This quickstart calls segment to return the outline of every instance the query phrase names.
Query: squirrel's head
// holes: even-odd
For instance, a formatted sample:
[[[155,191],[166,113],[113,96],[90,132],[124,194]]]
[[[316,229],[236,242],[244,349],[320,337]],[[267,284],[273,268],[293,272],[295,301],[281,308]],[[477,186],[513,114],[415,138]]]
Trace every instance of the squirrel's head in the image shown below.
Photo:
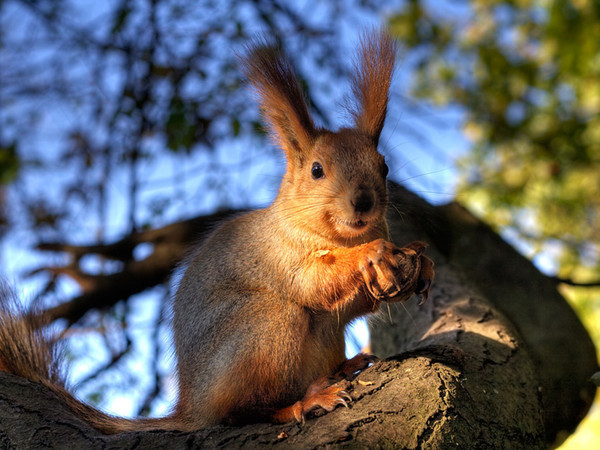
[[[295,226],[308,229],[329,239],[354,245],[358,241],[367,241],[379,236],[386,231],[385,216],[387,208],[386,178],[388,169],[383,156],[378,152],[377,147],[387,111],[388,93],[394,65],[396,47],[394,41],[385,32],[372,32],[362,38],[352,86],[355,102],[353,111],[354,126],[334,132],[315,127],[291,67],[277,47],[261,42],[249,48],[248,55],[242,61],[246,75],[258,92],[263,115],[275,140],[285,152],[287,160],[287,170],[276,202],[286,220]]]

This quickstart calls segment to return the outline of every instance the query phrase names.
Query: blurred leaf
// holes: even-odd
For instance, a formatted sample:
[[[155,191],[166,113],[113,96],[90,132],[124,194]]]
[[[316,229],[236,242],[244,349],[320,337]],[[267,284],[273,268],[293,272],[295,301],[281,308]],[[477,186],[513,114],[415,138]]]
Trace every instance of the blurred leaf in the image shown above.
[[[241,125],[238,119],[236,118],[234,118],[231,124],[233,136],[235,137],[239,136]]]
[[[189,109],[190,105],[186,103],[179,97],[173,97],[169,109],[169,114],[165,126],[165,130],[167,137],[167,147],[173,151],[178,151],[182,150],[189,151],[195,142],[196,126],[197,125],[191,117],[193,117]]]
[[[599,2],[559,0],[549,2],[532,0],[522,1],[496,0],[488,2],[473,0],[468,3],[470,11],[442,15],[428,2],[412,0],[390,20],[391,28],[417,59],[418,67],[412,82],[412,93],[437,105],[457,104],[465,111],[464,131],[473,144],[473,151],[461,161],[462,174],[458,196],[499,227],[510,226],[540,251],[559,242],[562,252],[581,264],[580,248],[585,245],[594,247],[592,262],[600,278],[600,146],[600,10]],[[470,15],[477,20],[464,21],[465,15]]]
[[[21,163],[17,151],[16,142],[10,143],[12,144],[0,146],[0,185],[4,185],[9,183],[17,177]]]
[[[115,35],[119,33],[123,30],[130,15],[132,11],[128,1],[124,1],[115,12],[113,23],[111,29],[111,34]]]

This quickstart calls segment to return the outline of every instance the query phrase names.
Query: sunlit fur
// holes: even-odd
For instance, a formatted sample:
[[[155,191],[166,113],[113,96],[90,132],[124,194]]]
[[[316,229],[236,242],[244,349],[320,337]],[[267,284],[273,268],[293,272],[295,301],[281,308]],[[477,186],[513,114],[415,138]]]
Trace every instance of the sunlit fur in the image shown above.
[[[311,384],[320,377],[331,375],[345,360],[344,326],[357,316],[372,312],[378,308],[378,301],[368,294],[359,265],[376,239],[387,238],[386,210],[387,204],[384,158],[376,149],[387,106],[387,94],[393,67],[394,43],[386,34],[376,32],[364,36],[358,62],[359,72],[354,81],[356,98],[355,127],[334,132],[314,127],[291,68],[277,47],[261,43],[249,49],[243,66],[250,83],[255,87],[265,119],[275,140],[286,153],[287,167],[277,198],[270,207],[241,216],[221,226],[201,246],[183,278],[174,305],[175,348],[179,359],[180,396],[175,415],[190,429],[223,421],[274,415],[279,420],[294,420],[289,405],[301,399]],[[362,196],[373,200],[368,207],[359,212],[353,205]],[[315,180],[310,169],[315,161],[322,165],[324,175]],[[340,398],[331,395],[324,407],[331,407]]]
[[[257,93],[265,120],[276,142],[286,153],[287,169],[278,194],[272,206],[245,214],[220,225],[196,250],[181,280],[174,302],[173,324],[179,386],[179,398],[173,414],[165,419],[127,420],[110,417],[74,399],[46,367],[53,359],[53,343],[35,334],[35,325],[4,312],[0,345],[0,368],[48,385],[85,420],[106,433],[157,428],[191,430],[215,424],[263,419],[280,421],[297,420],[315,405],[330,410],[344,401],[344,394],[332,385],[324,389],[320,380],[334,373],[345,361],[344,327],[351,319],[377,310],[381,296],[373,294],[370,277],[377,277],[380,286],[395,279],[389,266],[373,264],[371,254],[380,255],[387,263],[397,257],[392,244],[383,240],[388,235],[385,217],[387,202],[384,159],[376,149],[384,121],[395,50],[394,42],[385,33],[373,32],[363,36],[352,89],[355,96],[354,127],[329,132],[314,125],[289,63],[276,47],[259,41],[250,47],[241,65]],[[315,161],[323,166],[323,176],[315,179],[310,170]],[[17,358],[18,364],[8,362],[1,358]]]
[[[385,161],[370,138],[355,129],[343,129],[336,133],[322,132],[311,147],[305,153],[306,163],[301,165],[290,165],[284,177],[279,194],[272,207],[278,211],[282,220],[299,229],[309,233],[312,239],[318,236],[339,246],[349,247],[386,236],[385,214],[387,209],[386,181],[382,174]],[[373,197],[373,205],[368,212],[356,212],[352,203],[362,191]],[[324,170],[324,177],[316,180],[311,177],[312,162],[320,162]],[[360,220],[367,224],[360,228],[350,226]]]

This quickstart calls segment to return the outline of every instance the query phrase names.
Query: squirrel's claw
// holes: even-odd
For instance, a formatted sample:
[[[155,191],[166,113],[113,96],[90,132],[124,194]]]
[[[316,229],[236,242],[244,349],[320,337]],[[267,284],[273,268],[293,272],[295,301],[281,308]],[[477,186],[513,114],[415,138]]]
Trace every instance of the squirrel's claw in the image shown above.
[[[434,269],[434,265],[433,261],[429,258],[421,254],[420,259],[420,269],[416,293],[420,300],[418,304],[421,305],[428,299],[430,291],[435,275]]]
[[[422,303],[427,300],[432,282],[434,277],[433,262],[423,254],[428,245],[418,241],[411,242],[404,247],[399,248],[389,242],[382,239],[378,239],[365,245],[362,251],[362,256],[358,267],[363,277],[367,291],[375,300],[380,301],[390,300],[401,301],[408,299],[413,293],[418,295]]]
[[[290,406],[277,411],[272,417],[274,421],[281,423],[288,422],[294,420],[299,423],[303,424],[305,420],[306,415],[319,407],[328,412],[333,411],[339,404],[347,408],[352,399],[351,397],[338,383],[323,387],[323,377],[313,383],[308,389],[304,398]]]
[[[352,402],[353,399],[352,398],[344,389],[342,392],[341,390],[338,394],[340,398],[340,404],[341,404],[347,408],[348,408],[348,403]]]

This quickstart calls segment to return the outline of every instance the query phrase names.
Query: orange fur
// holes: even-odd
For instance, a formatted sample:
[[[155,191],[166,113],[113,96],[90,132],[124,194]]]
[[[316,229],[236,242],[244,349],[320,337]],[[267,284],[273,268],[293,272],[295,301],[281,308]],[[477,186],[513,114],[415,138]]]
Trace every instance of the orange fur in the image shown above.
[[[378,38],[371,36],[363,36],[358,62],[355,68],[355,75],[352,81],[352,88],[358,104],[354,112],[356,127],[374,138],[377,143],[383,127],[387,110],[388,96],[392,73],[394,66],[396,47],[394,41],[385,36],[383,30]]]
[[[348,375],[367,366],[371,358],[364,355],[345,361],[344,327],[354,318],[377,310],[381,301],[403,301],[415,292],[425,297],[433,278],[433,263],[422,254],[425,244],[415,242],[402,249],[389,242],[385,216],[388,202],[386,184],[387,165],[376,147],[386,115],[388,93],[393,67],[395,46],[390,36],[376,32],[363,36],[353,89],[356,98],[355,127],[332,131],[315,128],[290,65],[277,48],[260,42],[251,47],[242,64],[251,84],[256,88],[265,119],[289,163],[276,199],[270,207],[239,216],[223,224],[202,242],[189,262],[175,298],[173,323],[180,397],[171,418],[134,421],[111,418],[73,399],[47,368],[52,366],[54,347],[36,335],[33,326],[20,327],[21,332],[10,336],[18,319],[7,316],[0,337],[0,367],[49,386],[82,417],[104,432],[157,428],[191,430],[219,423],[237,423],[262,418],[277,421],[300,420],[317,406],[328,411],[350,400],[340,385],[329,382],[327,377]]]

